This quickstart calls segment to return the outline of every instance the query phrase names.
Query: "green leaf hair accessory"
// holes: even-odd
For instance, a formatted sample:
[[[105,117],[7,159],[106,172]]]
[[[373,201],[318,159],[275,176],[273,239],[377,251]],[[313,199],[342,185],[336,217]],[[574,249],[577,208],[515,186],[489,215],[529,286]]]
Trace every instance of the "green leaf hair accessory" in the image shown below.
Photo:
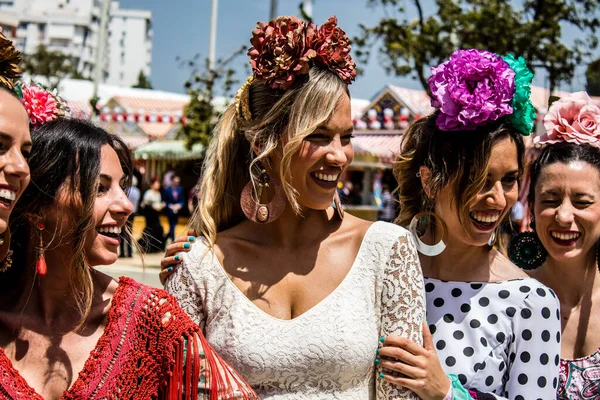
[[[524,57],[515,58],[511,53],[503,57],[503,59],[515,73],[515,92],[511,104],[513,108],[513,113],[506,118],[514,125],[514,127],[526,136],[530,135],[534,129],[536,117],[536,111],[530,99],[531,95],[531,84],[534,76],[532,71],[527,66]]]

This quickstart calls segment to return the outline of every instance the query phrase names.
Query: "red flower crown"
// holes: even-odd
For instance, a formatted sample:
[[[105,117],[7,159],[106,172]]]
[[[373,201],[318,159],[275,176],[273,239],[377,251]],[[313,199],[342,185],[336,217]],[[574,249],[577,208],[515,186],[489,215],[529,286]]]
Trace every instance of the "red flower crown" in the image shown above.
[[[350,40],[342,29],[337,26],[337,18],[333,15],[322,26],[318,27],[312,22],[308,24],[294,16],[283,16],[265,23],[259,22],[252,32],[253,36],[250,41],[252,45],[248,52],[254,77],[261,80],[268,86],[274,89],[288,90],[298,76],[307,74],[312,64],[322,66],[336,73],[346,84],[350,84],[356,77],[356,66],[350,54]]]

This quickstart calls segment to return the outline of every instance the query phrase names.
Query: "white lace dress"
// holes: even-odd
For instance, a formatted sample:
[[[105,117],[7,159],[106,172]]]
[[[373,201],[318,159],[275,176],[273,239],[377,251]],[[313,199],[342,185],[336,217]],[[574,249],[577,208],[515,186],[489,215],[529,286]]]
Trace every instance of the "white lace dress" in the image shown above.
[[[417,399],[413,393],[390,384],[377,377],[379,373],[374,363],[380,336],[395,335],[407,337],[417,343],[422,344],[422,323],[425,317],[425,305],[423,279],[414,242],[408,231],[395,225],[377,221],[368,229],[355,260],[346,277],[332,293],[308,311],[291,320],[281,320],[267,314],[252,303],[231,281],[204,240],[197,240],[189,253],[183,254],[183,262],[167,282],[165,289],[177,298],[182,308],[200,326],[215,350],[241,374],[263,399],[361,399]]]

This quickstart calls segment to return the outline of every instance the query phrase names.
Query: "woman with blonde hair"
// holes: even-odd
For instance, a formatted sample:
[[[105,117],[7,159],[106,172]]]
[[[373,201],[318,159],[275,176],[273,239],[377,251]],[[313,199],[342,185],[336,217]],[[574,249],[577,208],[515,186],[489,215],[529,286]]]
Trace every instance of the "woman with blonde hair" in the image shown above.
[[[408,389],[389,384],[375,363],[380,338],[389,335],[405,336],[421,344],[424,318],[424,292],[416,250],[409,232],[390,223],[372,223],[344,214],[336,195],[336,186],[353,159],[351,107],[348,87],[357,72],[349,54],[349,41],[333,16],[321,28],[289,16],[258,24],[253,33],[249,55],[254,74],[239,91],[235,103],[226,110],[217,125],[205,161],[198,206],[190,225],[201,236],[192,244],[189,252],[165,258],[164,266],[180,263],[166,268],[163,277],[170,275],[165,288],[177,298],[185,311],[200,325],[210,343],[232,366],[239,370],[263,399],[390,399],[417,398]],[[190,247],[190,243],[176,243],[168,248],[168,255]]]

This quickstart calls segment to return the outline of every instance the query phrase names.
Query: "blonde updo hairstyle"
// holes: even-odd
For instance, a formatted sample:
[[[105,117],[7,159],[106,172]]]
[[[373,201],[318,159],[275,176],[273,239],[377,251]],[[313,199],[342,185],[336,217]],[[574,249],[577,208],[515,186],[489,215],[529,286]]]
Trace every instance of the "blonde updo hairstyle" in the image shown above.
[[[217,233],[234,226],[246,219],[240,205],[241,191],[250,180],[257,181],[255,164],[259,163],[280,180],[289,204],[299,216],[301,209],[297,201],[297,194],[291,183],[290,165],[294,155],[299,151],[304,139],[318,127],[330,119],[343,95],[350,96],[348,86],[332,71],[312,65],[308,74],[298,77],[291,88],[284,91],[270,88],[258,79],[254,79],[249,88],[249,107],[252,117],[249,122],[239,115],[236,104],[230,105],[221,117],[216,127],[204,161],[199,193],[199,204],[191,218],[190,227],[214,244]],[[272,171],[270,157],[276,154],[281,157],[280,171]]]

